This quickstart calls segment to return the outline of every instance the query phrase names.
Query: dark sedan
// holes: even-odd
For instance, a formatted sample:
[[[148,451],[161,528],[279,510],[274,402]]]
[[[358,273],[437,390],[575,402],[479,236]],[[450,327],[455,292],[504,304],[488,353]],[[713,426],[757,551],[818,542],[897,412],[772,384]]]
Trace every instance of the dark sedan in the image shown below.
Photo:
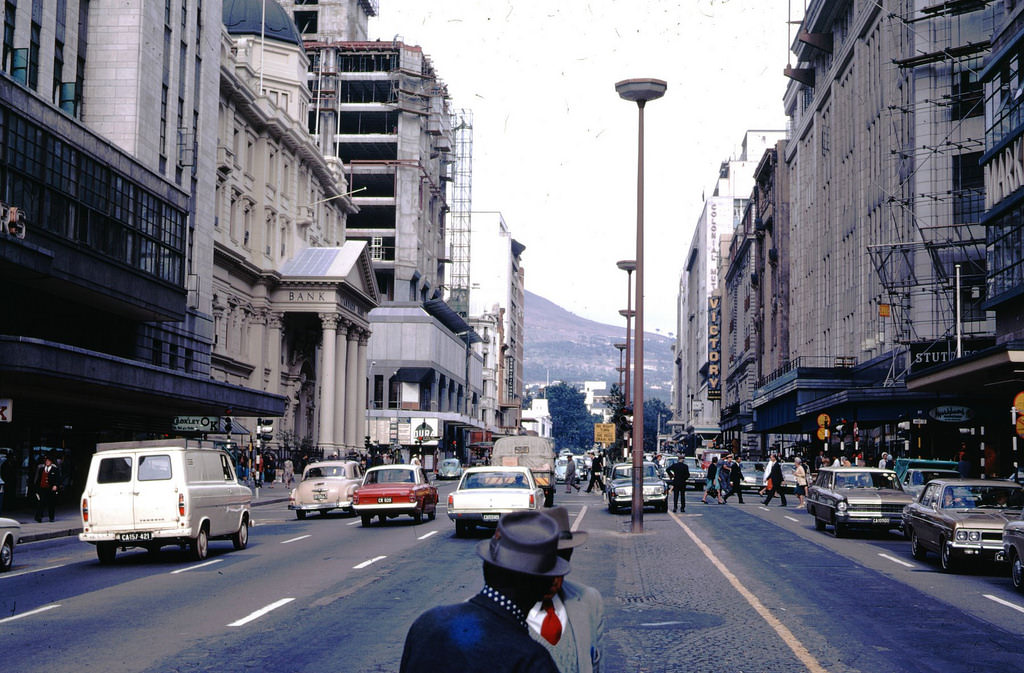
[[[609,512],[616,513],[622,508],[627,509],[631,507],[632,499],[632,482],[633,466],[629,463],[622,463],[614,465],[606,492]],[[668,509],[668,489],[661,477],[657,465],[652,462],[644,462],[642,467],[643,473],[643,506],[652,507],[666,513]]]
[[[918,500],[905,508],[903,515],[904,531],[911,541],[911,551],[914,558],[921,560],[930,552],[938,554],[942,570],[953,571],[960,564],[969,560],[1003,560],[1003,527],[1012,519],[1020,516],[1024,502],[1024,487],[1014,482],[998,480],[963,479],[949,480],[933,480],[926,485]]]
[[[816,530],[824,530],[827,525],[833,526],[835,537],[841,537],[849,528],[870,528],[887,530],[901,526],[903,508],[913,501],[901,488],[895,472],[890,470],[861,467],[821,468],[810,486],[806,498],[806,510],[814,517]]]

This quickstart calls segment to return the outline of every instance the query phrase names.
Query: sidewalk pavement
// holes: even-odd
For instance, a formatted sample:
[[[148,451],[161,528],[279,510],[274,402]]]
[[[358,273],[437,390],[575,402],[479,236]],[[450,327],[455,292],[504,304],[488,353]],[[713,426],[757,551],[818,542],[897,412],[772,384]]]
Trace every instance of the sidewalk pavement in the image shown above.
[[[68,503],[60,503],[56,509],[54,522],[49,522],[44,513],[43,522],[34,521],[35,511],[33,506],[23,504],[12,511],[6,509],[0,513],[0,517],[11,518],[21,523],[21,531],[18,544],[69,536],[76,536],[82,531],[80,511],[76,504]],[[258,490],[258,496],[254,493],[251,504],[253,507],[288,502],[289,490],[282,484],[276,484],[274,488],[262,488]]]

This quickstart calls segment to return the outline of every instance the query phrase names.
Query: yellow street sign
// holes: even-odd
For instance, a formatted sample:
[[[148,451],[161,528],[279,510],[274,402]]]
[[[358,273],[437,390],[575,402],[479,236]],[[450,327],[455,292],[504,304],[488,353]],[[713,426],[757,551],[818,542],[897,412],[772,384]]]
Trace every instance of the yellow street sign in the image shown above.
[[[1015,397],[1012,406],[1017,409],[1018,413],[1024,412],[1024,392],[1019,392]]]
[[[610,444],[615,442],[615,425],[611,423],[594,423],[594,442],[601,443]]]
[[[830,416],[824,413],[822,413],[817,417],[817,421],[819,428],[824,428],[828,427],[831,421]]]
[[[829,435],[827,434],[829,433],[828,429],[824,427],[819,427],[816,435],[818,439],[823,441],[827,439]]]

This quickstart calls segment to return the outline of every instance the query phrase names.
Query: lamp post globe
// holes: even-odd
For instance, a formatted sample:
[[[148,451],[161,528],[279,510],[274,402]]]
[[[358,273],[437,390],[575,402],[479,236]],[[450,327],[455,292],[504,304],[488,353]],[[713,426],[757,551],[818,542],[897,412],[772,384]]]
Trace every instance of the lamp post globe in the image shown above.
[[[644,110],[646,102],[663,97],[668,85],[664,80],[648,78],[620,80],[614,86],[621,99],[637,103],[638,109],[637,211],[635,268],[636,272],[634,337],[633,342],[634,354],[632,404],[634,411],[632,442],[632,510],[631,533],[643,533],[643,362],[643,285],[644,239],[643,235],[644,193]]]

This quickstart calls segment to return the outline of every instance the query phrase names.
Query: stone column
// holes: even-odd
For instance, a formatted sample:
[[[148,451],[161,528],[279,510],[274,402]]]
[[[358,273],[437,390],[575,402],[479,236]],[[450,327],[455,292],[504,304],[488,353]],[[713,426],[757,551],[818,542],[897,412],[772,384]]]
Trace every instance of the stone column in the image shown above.
[[[350,321],[340,320],[338,326],[336,340],[336,351],[337,355],[335,367],[335,396],[334,405],[331,411],[333,420],[334,436],[337,443],[346,444],[346,410],[348,402],[347,391],[347,334],[352,327]]]
[[[267,341],[267,346],[265,350],[267,361],[264,366],[268,376],[268,380],[265,389],[268,393],[280,394],[281,390],[282,325],[283,315],[278,312],[267,312],[266,317],[266,326],[265,337]]]
[[[358,344],[358,382],[356,434],[356,441],[358,446],[363,446],[366,434],[367,402],[368,392],[367,369],[367,349],[369,332],[365,331],[360,336]]]
[[[357,415],[359,370],[361,370],[357,364],[359,353],[358,349],[361,329],[353,326],[348,330],[346,380],[346,390],[345,425],[344,444],[349,448],[354,448],[356,444]]]
[[[339,317],[335,314],[321,313],[319,317],[322,324],[322,349],[321,368],[318,374],[320,391],[318,444],[324,448],[325,455],[329,455],[336,448],[333,422],[335,402],[336,332]]]

